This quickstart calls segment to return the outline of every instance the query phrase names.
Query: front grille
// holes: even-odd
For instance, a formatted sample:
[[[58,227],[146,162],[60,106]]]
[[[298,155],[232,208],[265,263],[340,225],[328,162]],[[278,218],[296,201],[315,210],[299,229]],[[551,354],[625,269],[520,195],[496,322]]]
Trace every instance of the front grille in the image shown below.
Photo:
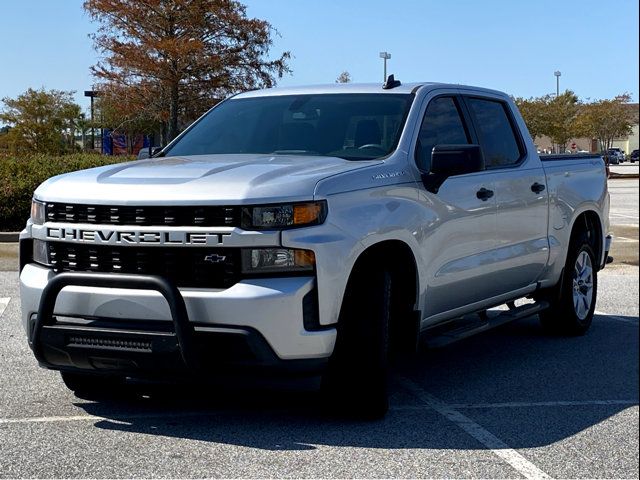
[[[171,207],[157,206],[122,206],[46,203],[46,220],[52,222],[101,224],[108,225],[199,226],[212,226],[217,227],[224,226],[240,227],[240,207],[232,206],[175,206]]]
[[[55,272],[94,272],[160,275],[171,280],[179,287],[222,288],[229,287],[238,282],[240,270],[240,249],[208,248],[147,247],[121,247],[73,244],[58,242],[48,243],[50,260]]]

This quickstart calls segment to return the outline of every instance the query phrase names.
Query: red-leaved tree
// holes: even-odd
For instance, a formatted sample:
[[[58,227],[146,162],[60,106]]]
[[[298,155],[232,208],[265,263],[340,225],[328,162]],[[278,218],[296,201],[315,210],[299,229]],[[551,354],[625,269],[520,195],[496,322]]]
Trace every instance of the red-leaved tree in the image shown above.
[[[119,108],[135,118],[159,122],[163,127],[165,141],[173,139],[182,127],[225,96],[240,91],[274,86],[277,79],[290,70],[287,63],[291,53],[285,52],[277,59],[267,59],[272,43],[272,36],[277,33],[267,21],[247,17],[245,6],[236,0],[86,0],[83,5],[89,16],[100,23],[98,31],[93,37],[95,46],[104,58],[91,69],[103,88],[121,101]]]

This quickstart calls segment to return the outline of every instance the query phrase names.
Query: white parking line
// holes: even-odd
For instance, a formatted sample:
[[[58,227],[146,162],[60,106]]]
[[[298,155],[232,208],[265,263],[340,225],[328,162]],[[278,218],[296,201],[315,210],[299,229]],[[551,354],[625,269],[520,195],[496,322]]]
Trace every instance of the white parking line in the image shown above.
[[[587,400],[585,401],[559,401],[537,402],[512,402],[494,403],[448,404],[451,409],[482,409],[505,408],[528,408],[543,407],[586,406],[608,406],[615,405],[632,406],[640,404],[640,400]],[[408,410],[423,410],[431,407],[423,405],[399,405],[390,407],[391,410],[403,411]]]
[[[588,400],[586,401],[560,401],[538,402],[516,402],[494,403],[462,404],[451,404],[450,407],[457,409],[473,409],[496,408],[520,408],[543,407],[581,406],[597,406],[620,405],[638,405],[639,401],[637,400]]]
[[[78,415],[76,416],[62,416],[40,417],[9,418],[4,419],[0,419],[0,425],[5,424],[39,423],[73,422],[79,421],[100,420],[106,420],[106,418],[88,415]]]
[[[199,412],[183,412],[169,413],[165,412],[121,415],[115,415],[108,417],[89,415],[61,416],[37,417],[8,418],[0,419],[0,425],[5,424],[49,423],[68,422],[97,421],[122,422],[127,422],[133,420],[160,419],[198,417],[206,417],[216,415],[222,412]]]
[[[625,323],[632,325],[637,326],[639,325],[639,321],[640,319],[636,318],[635,319],[622,317],[621,316],[613,315],[608,314],[603,312],[595,311],[594,313],[599,316],[606,317],[606,319]]]
[[[623,218],[638,219],[638,215],[628,215],[617,213],[610,213],[610,216],[621,217]]]
[[[462,429],[493,452],[526,478],[531,479],[552,478],[536,466],[493,434],[480,425],[456,410],[450,405],[443,402],[427,392],[417,384],[411,380],[404,378],[398,378],[399,382],[409,391],[427,406],[434,410]]]
[[[1,317],[5,310],[8,304],[11,299],[10,297],[3,297],[5,298],[0,298],[0,317]]]
[[[612,220],[610,226],[609,233],[611,233],[614,239],[620,238],[616,232],[616,228],[636,229],[640,227],[639,224],[635,223],[628,223],[624,222],[618,223]]]

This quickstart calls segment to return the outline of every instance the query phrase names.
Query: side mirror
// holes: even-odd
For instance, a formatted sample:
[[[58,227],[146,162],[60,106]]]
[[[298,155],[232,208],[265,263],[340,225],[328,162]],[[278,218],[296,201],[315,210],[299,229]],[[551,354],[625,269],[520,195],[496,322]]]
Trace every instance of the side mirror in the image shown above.
[[[156,147],[151,147],[151,157],[153,157],[162,151],[164,147],[162,146],[158,146]]]
[[[431,173],[441,175],[451,176],[477,172],[485,170],[485,164],[483,155],[479,145],[437,145],[432,149],[431,160]]]
[[[448,177],[453,176],[477,172],[485,170],[485,163],[483,154],[479,145],[460,144],[462,145],[437,145],[432,149],[430,172],[422,174],[422,179],[426,189],[433,193],[437,193],[440,187]]]
[[[146,148],[142,148],[139,152],[137,156],[137,160],[146,159],[154,156],[161,151],[164,147],[150,147]]]

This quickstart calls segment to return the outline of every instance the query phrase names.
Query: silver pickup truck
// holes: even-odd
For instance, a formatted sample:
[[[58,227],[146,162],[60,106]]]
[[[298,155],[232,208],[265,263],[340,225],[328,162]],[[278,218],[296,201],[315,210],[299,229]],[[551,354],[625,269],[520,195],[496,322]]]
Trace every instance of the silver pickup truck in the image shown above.
[[[508,94],[481,88],[433,83],[402,84],[391,77],[383,86],[349,84],[253,91],[236,95],[218,104],[152,158],[62,175],[45,181],[34,193],[31,217],[20,237],[22,322],[39,365],[60,371],[67,386],[77,392],[121,387],[137,379],[168,380],[254,372],[320,375],[327,401],[347,410],[377,416],[387,411],[388,360],[419,345],[440,346],[515,319],[538,314],[545,329],[571,335],[585,334],[594,316],[598,271],[605,266],[611,241],[608,231],[609,196],[603,159],[597,156],[539,157],[521,117]]]

